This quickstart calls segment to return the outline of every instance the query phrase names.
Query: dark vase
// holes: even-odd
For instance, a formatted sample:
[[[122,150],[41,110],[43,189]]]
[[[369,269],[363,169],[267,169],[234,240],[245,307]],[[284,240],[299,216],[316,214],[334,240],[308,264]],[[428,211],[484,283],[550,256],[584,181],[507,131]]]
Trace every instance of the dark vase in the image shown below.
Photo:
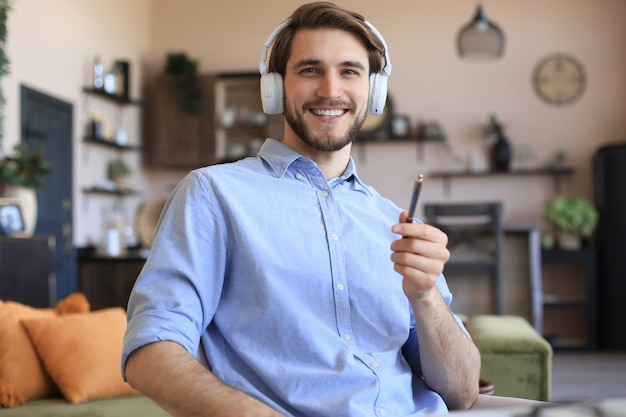
[[[492,157],[493,167],[495,171],[508,171],[510,166],[511,156],[511,147],[508,141],[504,136],[499,136],[497,140],[492,149]]]

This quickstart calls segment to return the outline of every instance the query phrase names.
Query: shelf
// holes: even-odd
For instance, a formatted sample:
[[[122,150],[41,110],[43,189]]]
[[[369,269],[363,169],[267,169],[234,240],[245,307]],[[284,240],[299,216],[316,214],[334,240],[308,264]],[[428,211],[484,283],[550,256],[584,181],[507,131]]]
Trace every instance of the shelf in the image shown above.
[[[496,171],[474,172],[465,170],[451,171],[433,171],[427,175],[432,178],[439,178],[444,180],[444,193],[450,194],[450,183],[453,178],[480,178],[504,176],[512,177],[517,176],[552,176],[554,180],[554,187],[557,194],[560,190],[562,177],[574,175],[575,170],[570,167],[559,167],[555,168],[521,169],[506,171]]]
[[[587,348],[587,342],[585,339],[571,338],[563,338],[553,337],[546,335],[545,337],[546,339],[554,349],[562,350],[571,349],[583,349]]]
[[[497,171],[473,172],[465,170],[453,171],[434,171],[428,174],[429,176],[437,178],[472,177],[506,176],[520,176],[543,175],[562,176],[571,175],[574,173],[574,169],[570,167],[563,167],[559,168],[549,168],[527,169],[521,169],[506,171]]]
[[[572,298],[558,297],[544,297],[543,306],[546,307],[586,307],[587,302],[578,298]]]
[[[542,333],[548,339],[555,349],[593,349],[597,347],[596,294],[596,274],[595,249],[591,247],[585,247],[578,250],[553,249],[540,251],[543,266],[552,265],[557,267],[566,266],[570,269],[561,270],[561,276],[552,266],[549,274],[544,273],[542,279],[542,288],[548,284],[549,292],[545,293],[537,300],[542,313],[541,321]],[[553,325],[547,326],[548,321]],[[585,336],[579,337],[581,332]],[[571,290],[578,287],[580,290]]]
[[[117,190],[99,187],[93,187],[85,188],[81,191],[86,194],[98,194],[116,196],[125,196],[138,195],[139,193],[135,190]]]
[[[577,250],[550,249],[541,251],[542,261],[544,263],[583,263],[593,261],[595,254],[594,249],[588,247]]]
[[[83,87],[83,92],[108,100],[117,104],[124,105],[139,105],[140,103],[139,101],[131,99],[110,94],[102,90],[100,90],[90,87]]]
[[[110,148],[123,151],[129,151],[138,150],[141,148],[138,146],[121,145],[116,143],[111,140],[105,139],[97,139],[90,136],[83,137],[83,142],[96,145]]]

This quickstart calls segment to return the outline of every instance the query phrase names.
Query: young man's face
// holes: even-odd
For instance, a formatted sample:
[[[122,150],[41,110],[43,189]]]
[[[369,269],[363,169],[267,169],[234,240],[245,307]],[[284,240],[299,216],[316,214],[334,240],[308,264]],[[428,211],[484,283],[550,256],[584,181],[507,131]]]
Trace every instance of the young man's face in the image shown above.
[[[318,151],[333,152],[341,149],[354,140],[367,114],[367,109],[369,86],[369,65],[367,52],[364,45],[352,34],[338,29],[300,29],[292,40],[291,55],[288,61],[284,79],[285,99],[284,113],[289,127],[297,137],[310,147]],[[286,132],[287,138],[292,132]]]

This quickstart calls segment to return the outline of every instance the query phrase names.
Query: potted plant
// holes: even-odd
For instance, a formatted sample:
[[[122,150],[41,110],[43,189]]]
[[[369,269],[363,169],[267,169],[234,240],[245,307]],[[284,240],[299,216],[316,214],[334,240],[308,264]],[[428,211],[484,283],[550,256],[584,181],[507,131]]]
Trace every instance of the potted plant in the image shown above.
[[[3,157],[0,161],[0,194],[5,197],[14,198],[20,201],[21,210],[24,217],[25,236],[31,236],[34,232],[37,219],[37,199],[35,190],[43,186],[42,178],[52,170],[51,164],[44,160],[41,149],[32,150],[23,145],[15,145],[13,154]]]
[[[43,160],[42,149],[31,150],[25,146],[19,145],[14,145],[14,154],[6,156],[0,161],[0,177],[5,185],[10,184],[31,188],[40,188],[43,184],[41,179],[51,171],[51,166],[47,161]]]
[[[198,61],[188,57],[184,52],[179,53],[171,53],[167,54],[164,72],[172,77],[173,86],[178,96],[179,105],[191,115],[198,116],[201,110],[202,92],[198,70]]]
[[[130,168],[123,159],[117,158],[108,162],[107,169],[107,175],[108,179],[114,182],[119,190],[125,190],[129,188],[127,183],[127,179],[132,172]]]
[[[580,248],[583,237],[588,237],[592,234],[596,227],[598,222],[598,213],[593,203],[587,199],[581,198],[569,198],[562,196],[558,196],[546,202],[544,217],[552,226],[556,231],[557,240],[561,248],[575,250]]]
[[[493,168],[497,171],[508,171],[510,166],[511,158],[511,147],[507,138],[504,132],[504,127],[495,114],[490,114],[488,124],[483,127],[483,136],[486,138],[495,138],[495,142],[492,147],[492,162]]]

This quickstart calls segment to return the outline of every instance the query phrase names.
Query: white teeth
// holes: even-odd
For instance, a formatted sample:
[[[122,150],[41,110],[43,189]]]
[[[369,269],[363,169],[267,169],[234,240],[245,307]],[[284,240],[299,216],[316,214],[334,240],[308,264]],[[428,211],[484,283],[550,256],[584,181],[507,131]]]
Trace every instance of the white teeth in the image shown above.
[[[319,116],[332,117],[337,117],[341,116],[344,112],[343,110],[324,110],[312,109],[311,111],[315,114]]]

